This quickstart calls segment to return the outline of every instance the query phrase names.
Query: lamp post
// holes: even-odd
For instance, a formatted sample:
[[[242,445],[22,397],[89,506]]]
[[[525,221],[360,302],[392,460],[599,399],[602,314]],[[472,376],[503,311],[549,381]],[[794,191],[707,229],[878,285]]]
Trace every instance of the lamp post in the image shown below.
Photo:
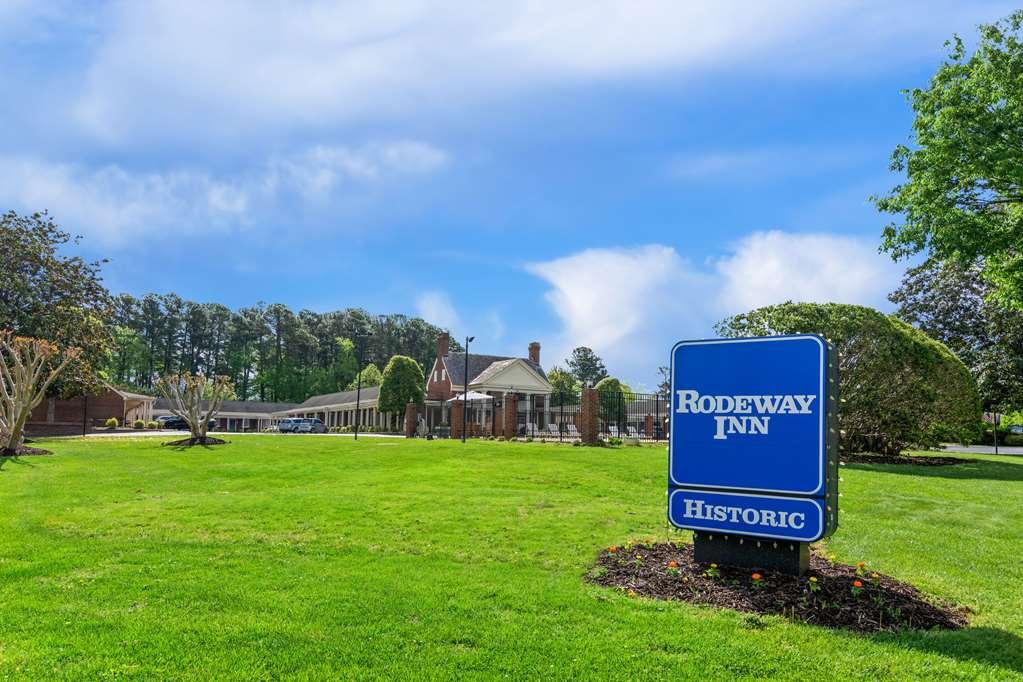
[[[470,379],[469,375],[469,344],[474,340],[474,336],[467,336],[465,340],[464,382],[463,391],[462,436],[462,442],[466,443],[467,417],[467,397]]]
[[[362,351],[357,349],[357,392],[355,413],[354,436],[353,440],[357,441],[359,428],[361,420],[361,411],[360,407],[361,397],[361,382],[362,360]]]

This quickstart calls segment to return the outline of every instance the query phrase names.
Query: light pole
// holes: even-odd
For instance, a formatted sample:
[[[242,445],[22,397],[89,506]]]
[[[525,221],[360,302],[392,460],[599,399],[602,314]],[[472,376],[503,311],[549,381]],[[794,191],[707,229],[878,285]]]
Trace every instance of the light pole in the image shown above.
[[[355,414],[354,435],[353,440],[357,441],[359,428],[361,420],[361,411],[360,407],[361,395],[361,380],[362,358],[362,350],[357,350],[357,393]]]
[[[467,336],[465,342],[464,382],[463,391],[463,404],[462,427],[462,442],[466,443],[467,415],[467,397],[470,379],[469,374],[469,345],[475,338],[471,336]]]

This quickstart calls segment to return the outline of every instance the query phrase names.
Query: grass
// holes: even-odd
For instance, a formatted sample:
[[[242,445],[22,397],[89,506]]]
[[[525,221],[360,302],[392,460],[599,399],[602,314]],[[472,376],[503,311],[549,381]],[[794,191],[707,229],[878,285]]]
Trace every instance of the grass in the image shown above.
[[[604,450],[533,444],[433,442],[293,436],[238,436],[226,447],[180,451],[160,447],[155,439],[114,438],[44,442],[56,455],[3,462],[0,481],[0,676],[31,678],[490,678],[590,679],[597,678],[1007,679],[1023,676],[1023,458],[977,456],[978,462],[950,467],[850,466],[843,469],[841,527],[826,549],[844,562],[869,561],[869,567],[915,583],[926,592],[967,604],[976,611],[967,631],[865,636],[728,611],[641,599],[588,585],[583,579],[600,547],[651,537],[689,539],[664,527],[666,451],[662,447]]]

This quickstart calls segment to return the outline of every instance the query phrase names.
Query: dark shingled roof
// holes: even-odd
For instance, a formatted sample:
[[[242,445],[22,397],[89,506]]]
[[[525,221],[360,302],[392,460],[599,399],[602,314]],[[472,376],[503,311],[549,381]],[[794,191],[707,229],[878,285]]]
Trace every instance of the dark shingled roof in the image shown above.
[[[297,407],[296,403],[263,402],[257,401],[224,401],[221,408],[221,412],[258,414],[268,413],[272,413]],[[170,410],[170,401],[164,398],[157,398],[154,404],[154,409],[159,410]],[[206,400],[203,403],[203,409],[206,409]]]
[[[349,390],[349,391],[313,396],[309,398],[298,406],[291,407],[314,408],[330,405],[342,404],[355,402],[357,390]],[[364,386],[361,390],[361,400],[373,400],[377,398],[379,393],[379,386]]]
[[[470,384],[493,363],[517,358],[502,356],[486,355],[469,353],[469,366]],[[465,353],[449,353],[444,359],[450,381],[454,385],[464,386],[465,360]],[[546,379],[546,374],[540,365],[526,358],[521,358]]]

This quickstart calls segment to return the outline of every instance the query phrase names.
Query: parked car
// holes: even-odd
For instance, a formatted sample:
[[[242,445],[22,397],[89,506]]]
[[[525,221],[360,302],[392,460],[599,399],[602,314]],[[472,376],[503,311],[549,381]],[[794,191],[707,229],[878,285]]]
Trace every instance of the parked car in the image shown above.
[[[286,418],[277,423],[279,433],[293,433],[297,432],[297,429],[303,420],[300,418]]]
[[[326,433],[327,429],[324,423],[320,419],[314,418],[308,418],[306,419],[302,419],[296,430],[297,433]]]
[[[174,415],[160,417],[158,420],[162,429],[183,430],[190,430],[186,420],[175,415]],[[210,420],[208,423],[208,429],[211,430],[216,427],[216,420]]]
[[[1023,425],[1017,425],[1012,425],[1008,427],[1008,432],[1015,434],[1023,434]]]

